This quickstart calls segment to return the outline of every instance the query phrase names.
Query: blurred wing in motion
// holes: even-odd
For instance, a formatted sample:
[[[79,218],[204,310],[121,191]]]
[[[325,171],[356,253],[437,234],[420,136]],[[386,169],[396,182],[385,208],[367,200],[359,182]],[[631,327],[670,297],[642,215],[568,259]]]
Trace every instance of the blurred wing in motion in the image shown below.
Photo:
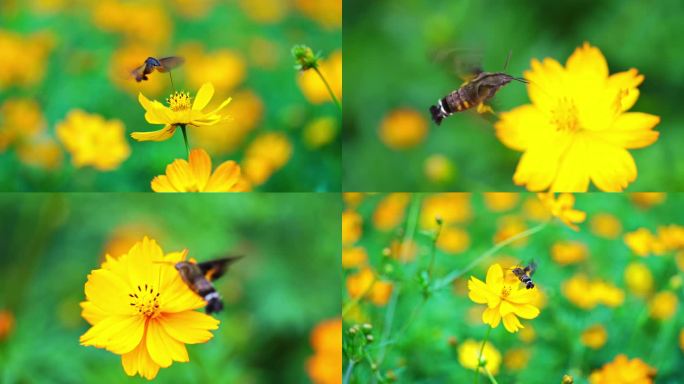
[[[474,49],[458,48],[441,49],[432,54],[432,61],[437,65],[442,68],[445,72],[456,76],[465,82],[470,80],[482,72],[482,52]]]
[[[227,269],[229,265],[238,260],[242,258],[242,256],[235,256],[233,257],[227,257],[219,259],[206,261],[201,263],[197,264],[205,278],[210,281],[217,279],[223,275]]]
[[[147,65],[148,64],[144,64],[131,71],[131,75],[134,77],[137,82],[148,79],[147,76],[151,71],[149,72],[146,71]]]
[[[181,57],[173,56],[169,56],[171,57],[167,57],[159,59],[161,66],[155,68],[160,72],[167,72],[183,64],[185,60]]]

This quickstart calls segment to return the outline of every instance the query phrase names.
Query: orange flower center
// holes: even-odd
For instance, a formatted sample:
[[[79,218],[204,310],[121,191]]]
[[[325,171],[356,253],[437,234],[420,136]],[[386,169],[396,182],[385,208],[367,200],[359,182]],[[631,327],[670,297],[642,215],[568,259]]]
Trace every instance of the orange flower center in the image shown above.
[[[189,110],[191,107],[191,98],[189,92],[180,92],[176,91],[167,98],[166,100],[172,110],[177,112],[178,111]]]
[[[158,316],[160,312],[159,307],[159,292],[154,293],[154,289],[146,284],[143,286],[137,285],[137,290],[133,293],[129,293],[129,297],[133,300],[129,304],[134,307],[140,314],[152,318],[154,318]]]
[[[578,112],[577,108],[572,100],[566,97],[562,97],[559,101],[555,109],[551,109],[551,123],[556,126],[556,130],[569,133],[573,133],[579,131],[581,128],[578,118]]]
[[[501,297],[502,299],[506,299],[509,295],[511,292],[512,288],[513,287],[504,285],[501,292]]]

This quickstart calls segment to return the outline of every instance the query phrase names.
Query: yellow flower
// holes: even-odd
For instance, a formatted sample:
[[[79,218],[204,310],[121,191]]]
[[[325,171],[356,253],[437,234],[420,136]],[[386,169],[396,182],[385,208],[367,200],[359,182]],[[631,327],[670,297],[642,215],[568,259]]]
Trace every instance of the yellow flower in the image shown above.
[[[513,334],[523,327],[518,318],[531,319],[536,318],[540,312],[538,308],[531,304],[537,295],[537,288],[527,289],[517,283],[509,284],[504,278],[503,268],[498,264],[493,264],[488,270],[485,283],[472,276],[468,282],[469,298],[476,303],[488,305],[482,316],[482,321],[494,328],[498,326],[502,319],[505,329]]]
[[[554,217],[558,218],[562,222],[572,229],[576,231],[579,229],[576,223],[582,223],[586,218],[586,213],[582,211],[574,209],[573,208],[575,201],[574,195],[567,193],[561,193],[556,200],[554,193],[539,193],[538,196],[540,200],[550,213]]]
[[[644,264],[637,262],[631,262],[626,268],[624,273],[626,285],[635,296],[644,297],[651,293],[653,285],[653,278],[651,272]]]
[[[342,215],[342,245],[344,246],[351,245],[357,241],[358,241],[362,233],[363,220],[360,214],[352,210],[345,210]]]
[[[600,349],[606,343],[607,339],[607,332],[605,328],[600,324],[596,324],[584,330],[581,336],[581,342],[586,346],[593,349]]]
[[[214,86],[210,83],[204,83],[198,91],[193,104],[191,98],[188,92],[176,92],[170,96],[167,100],[169,108],[157,101],[150,101],[140,92],[138,98],[140,103],[146,111],[145,118],[149,124],[165,124],[164,128],[160,130],[151,132],[133,132],[130,136],[139,141],[163,141],[172,137],[177,127],[190,125],[193,126],[208,126],[213,125],[231,118],[229,115],[225,115],[218,113],[231,101],[230,97],[223,102],[215,109],[210,112],[203,112],[203,109],[208,105],[212,98],[214,93]]]
[[[217,329],[220,322],[212,317],[194,310],[207,304],[185,284],[174,267],[175,263],[185,259],[187,251],[164,254],[156,241],[145,238],[130,249],[128,253],[116,259],[109,256],[100,268],[91,272],[85,285],[86,302],[81,302],[82,316],[93,326],[79,338],[81,345],[103,348],[121,356],[124,370],[130,376],[137,374],[150,380],[156,377],[160,367],[169,367],[174,361],[181,362],[189,361],[185,344],[205,343],[214,336],[208,331]]]
[[[342,196],[344,202],[348,207],[353,208],[357,207],[363,200],[365,195],[365,193],[361,192],[344,192],[343,191]]]
[[[565,241],[563,242],[557,242],[553,244],[551,251],[551,256],[554,261],[561,265],[566,265],[580,262],[586,259],[588,252],[586,245],[579,242]]]
[[[329,117],[320,117],[307,124],[302,133],[304,142],[308,148],[316,149],[324,146],[332,142],[337,134],[338,130],[338,126],[337,119],[327,116]]]
[[[500,352],[489,342],[484,342],[484,348],[482,348],[482,343],[471,339],[466,340],[458,346],[458,358],[459,362],[463,367],[474,371],[480,367],[480,371],[484,373],[484,368],[493,375],[498,374],[502,360]],[[482,350],[481,360],[479,362],[478,360],[481,348]],[[479,363],[483,361],[486,362],[482,368]]]
[[[508,147],[524,152],[513,177],[515,185],[525,185],[530,191],[583,192],[588,190],[590,180],[599,189],[605,191],[621,191],[637,178],[637,167],[628,149],[644,148],[657,140],[659,133],[652,130],[660,121],[659,116],[628,111],[640,96],[637,87],[644,79],[635,68],[609,76],[607,61],[599,49],[586,43],[572,54],[564,67],[553,59],[547,58],[540,62],[534,58],[531,63],[532,70],[524,73],[525,78],[529,80],[528,93],[532,103],[502,114],[495,126],[498,138]]]
[[[299,72],[297,80],[299,86],[307,100],[314,104],[321,104],[333,101],[325,85],[315,71],[310,70]],[[342,50],[334,51],[327,59],[322,59],[318,61],[318,68],[324,77],[328,82],[334,94],[338,100],[342,100],[342,63],[343,59]]]
[[[44,76],[49,54],[54,44],[54,37],[49,33],[40,33],[25,37],[9,31],[0,30],[0,51],[3,55],[3,59],[0,62],[0,91],[13,85],[28,87],[35,85],[42,81]]]
[[[400,108],[392,111],[384,117],[381,123],[379,132],[380,138],[384,144],[393,149],[398,150],[410,148],[414,147],[423,141],[428,131],[428,123],[423,114],[408,108]]]
[[[123,2],[115,0],[105,0],[103,1],[98,1],[94,7],[92,15],[94,24],[100,29],[109,32],[120,33],[129,41],[140,42],[154,46],[169,41],[169,35],[171,34],[173,25],[169,15],[162,4],[141,3],[131,2]]]
[[[342,25],[342,0],[296,0],[295,5],[302,13],[316,21],[322,26],[327,29],[340,28]]]
[[[516,206],[520,199],[520,193],[504,192],[488,192],[484,194],[485,204],[490,211],[497,212],[501,212],[510,210]]]
[[[499,243],[504,241],[527,230],[524,220],[520,216],[514,215],[501,217],[497,222],[498,227],[493,239],[494,243]],[[526,245],[528,240],[527,238],[522,238],[512,242],[511,245],[515,247],[521,247]]]
[[[342,251],[342,268],[350,268],[359,267],[363,265],[367,262],[368,256],[365,248],[361,247],[353,247],[349,248],[344,248]]]
[[[684,351],[684,329],[681,329],[679,335],[679,345],[681,350]]]
[[[456,173],[456,168],[447,156],[440,154],[434,154],[426,158],[423,164],[423,172],[428,180],[434,183],[448,183],[454,180]]]
[[[250,184],[241,177],[240,165],[231,160],[222,163],[212,174],[212,165],[210,156],[202,149],[195,149],[190,152],[189,161],[182,159],[177,159],[167,166],[165,175],[156,176],[151,183],[152,190],[156,192],[244,192],[250,190]]]
[[[290,7],[290,1],[274,0],[239,0],[238,4],[248,17],[257,22],[267,24],[273,24],[282,20],[288,12]]]
[[[260,185],[267,181],[273,173],[285,166],[291,157],[293,149],[291,143],[286,135],[281,132],[268,132],[257,137],[248,147],[245,152],[245,157],[243,161],[245,175],[254,185]]]
[[[626,355],[620,354],[611,362],[604,365],[600,370],[592,372],[589,378],[590,384],[651,384],[656,374],[656,370],[648,365],[637,357],[629,361]]]
[[[346,286],[348,294],[352,299],[362,297],[366,297],[367,298],[376,305],[381,306],[386,305],[393,290],[393,286],[390,282],[378,280],[374,271],[367,267],[363,267],[358,273],[348,276],[346,280]]]
[[[4,151],[8,146],[16,142],[20,145],[25,141],[37,136],[45,130],[46,122],[39,105],[35,100],[27,99],[8,99],[0,107],[0,151]]]
[[[590,228],[592,232],[598,236],[608,239],[616,239],[620,234],[622,230],[622,226],[619,220],[614,216],[610,214],[606,213],[599,213],[592,216],[590,222]]]
[[[87,113],[79,109],[69,112],[65,120],[57,124],[56,132],[59,139],[72,156],[72,163],[77,167],[91,166],[102,171],[108,171],[116,169],[130,154],[130,148],[125,138],[125,129],[123,123],[118,120],[106,120],[100,115]]]
[[[526,348],[514,348],[506,352],[503,359],[505,367],[513,371],[518,371],[523,369],[527,367],[531,357],[531,351]]]
[[[637,192],[629,194],[630,200],[636,205],[641,208],[646,209],[658,204],[660,204],[665,201],[667,194],[660,192]]]
[[[678,300],[677,295],[670,291],[664,291],[656,294],[651,300],[649,306],[649,312],[651,317],[661,320],[666,320],[675,315],[678,305]]]
[[[48,137],[44,137],[40,138],[34,138],[29,142],[23,144],[17,148],[17,154],[19,158],[24,164],[50,170],[54,170],[61,166],[63,158],[63,154],[60,147],[57,142]]]
[[[457,224],[464,223],[472,217],[472,209],[470,203],[471,195],[468,193],[442,193],[428,196],[423,201],[420,216],[420,225],[422,229],[433,230],[437,229],[436,218],[440,217],[445,227],[453,224]]]
[[[306,368],[309,376],[314,384],[338,384],[342,382],[342,378],[340,374],[342,367],[342,339],[340,336],[342,333],[342,321],[339,319],[332,319],[320,323],[315,327],[311,333],[311,343],[315,354],[306,361]]]
[[[624,234],[624,241],[627,246],[637,255],[642,257],[647,256],[651,253],[652,247],[656,240],[655,236],[646,228],[640,228],[635,231]]]
[[[373,214],[373,223],[376,228],[381,231],[387,231],[393,229],[401,223],[404,217],[406,208],[411,198],[409,193],[391,193],[381,200],[378,204]]]
[[[600,280],[590,280],[585,274],[577,274],[564,282],[561,287],[561,291],[568,300],[582,309],[588,310],[593,308],[600,304],[603,304],[610,307],[616,307],[620,305],[624,302],[624,292],[617,287],[613,285]]]
[[[247,64],[243,56],[237,52],[227,49],[221,49],[207,53],[201,44],[197,43],[189,43],[180,47],[178,53],[186,59],[185,68],[189,85],[194,88],[199,87],[206,83],[212,83],[216,88],[221,90],[220,96],[226,94],[245,81],[247,73]]]
[[[470,245],[470,237],[467,231],[457,227],[450,226],[442,228],[437,241],[437,247],[441,250],[448,253],[460,253],[465,251]]]

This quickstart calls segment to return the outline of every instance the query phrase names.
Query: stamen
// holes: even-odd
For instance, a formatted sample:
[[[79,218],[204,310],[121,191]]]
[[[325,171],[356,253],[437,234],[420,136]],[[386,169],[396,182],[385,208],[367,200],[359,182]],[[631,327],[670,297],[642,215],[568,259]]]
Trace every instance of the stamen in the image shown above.
[[[551,120],[551,124],[555,125],[557,131],[561,131],[569,133],[574,133],[581,129],[581,127],[578,118],[578,111],[573,101],[570,98],[564,97],[559,100],[557,107],[551,111],[552,116]]]
[[[175,111],[189,110],[191,107],[191,98],[189,92],[179,92],[177,91],[172,94],[166,99],[167,103],[172,110]]]

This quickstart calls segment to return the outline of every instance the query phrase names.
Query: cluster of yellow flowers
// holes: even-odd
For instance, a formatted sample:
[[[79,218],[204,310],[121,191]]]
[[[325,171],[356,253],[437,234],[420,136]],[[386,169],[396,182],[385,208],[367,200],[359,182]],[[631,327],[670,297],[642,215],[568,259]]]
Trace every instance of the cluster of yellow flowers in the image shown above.
[[[644,257],[650,255],[661,255],[672,252],[676,252],[684,250],[684,227],[674,224],[664,226],[660,226],[655,234],[646,228],[640,228],[635,231],[624,234],[624,241],[634,254]]]
[[[306,368],[310,378],[316,384],[336,384],[341,382],[340,377],[340,373],[342,369],[342,340],[340,336],[342,332],[342,320],[338,318],[324,321],[317,325],[311,333],[311,343],[315,354],[306,362]]]
[[[624,302],[625,295],[623,291],[614,285],[604,281],[590,278],[584,274],[577,274],[572,277],[563,283],[561,289],[564,296],[571,302],[581,308],[586,309],[591,309],[601,304],[611,307],[616,307],[620,305]]]
[[[42,80],[45,74],[46,66],[46,60],[51,51],[54,44],[52,35],[46,32],[35,34],[31,36],[23,36],[13,32],[0,29],[0,50],[3,54],[3,58],[0,62],[0,91],[14,85],[25,87],[36,85]]]

